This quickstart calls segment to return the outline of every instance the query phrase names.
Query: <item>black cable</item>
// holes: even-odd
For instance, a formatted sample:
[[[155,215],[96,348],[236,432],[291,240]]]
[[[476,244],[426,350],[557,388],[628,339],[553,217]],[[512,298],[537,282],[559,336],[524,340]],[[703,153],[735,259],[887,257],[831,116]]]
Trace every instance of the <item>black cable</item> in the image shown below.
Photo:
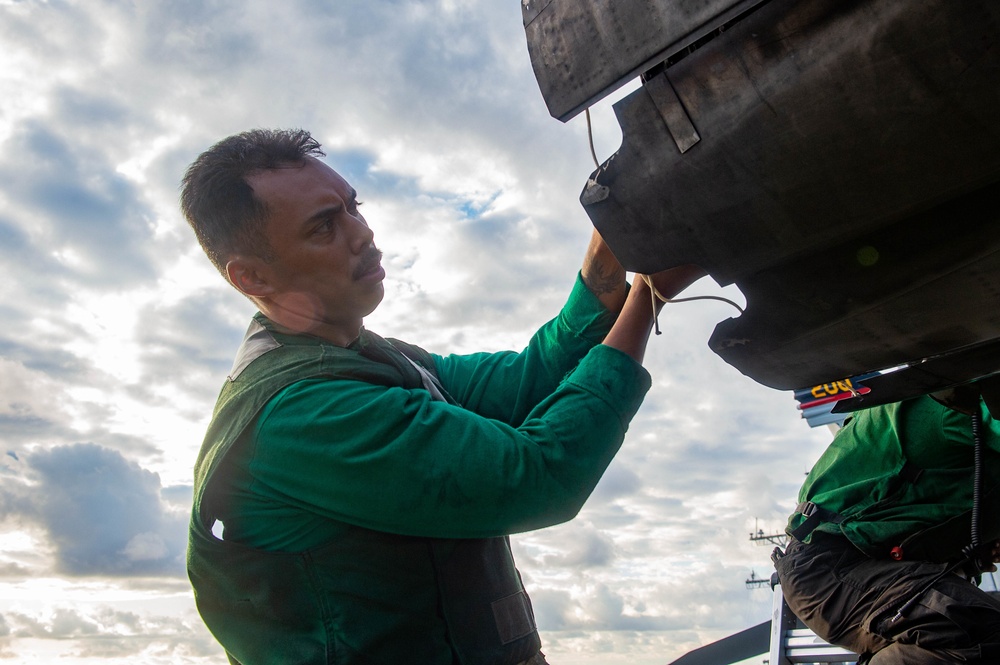
[[[977,406],[972,414],[972,429],[974,441],[974,473],[973,500],[971,518],[971,548],[977,551],[981,544],[980,535],[980,508],[983,484],[983,467],[984,441],[982,434],[981,414]]]
[[[939,581],[949,574],[953,572],[968,561],[968,557],[963,559],[955,563],[944,570],[932,579],[906,602],[889,621],[890,625],[894,623],[906,615],[913,606]]]

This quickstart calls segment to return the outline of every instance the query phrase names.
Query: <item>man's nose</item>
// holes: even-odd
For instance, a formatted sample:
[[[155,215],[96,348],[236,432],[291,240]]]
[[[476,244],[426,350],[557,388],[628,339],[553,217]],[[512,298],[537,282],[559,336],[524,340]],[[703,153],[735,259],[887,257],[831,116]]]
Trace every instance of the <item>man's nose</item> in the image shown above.
[[[350,224],[351,240],[351,244],[352,250],[356,253],[360,252],[373,243],[374,234],[367,225],[363,218],[355,217],[352,216]]]

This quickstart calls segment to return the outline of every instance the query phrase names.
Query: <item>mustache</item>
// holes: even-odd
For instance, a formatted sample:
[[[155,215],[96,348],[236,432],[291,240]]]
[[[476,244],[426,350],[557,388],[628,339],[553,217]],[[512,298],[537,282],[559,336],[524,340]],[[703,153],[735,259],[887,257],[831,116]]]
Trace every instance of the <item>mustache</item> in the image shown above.
[[[359,279],[380,264],[383,252],[373,245],[370,245],[364,252],[358,265],[353,274],[353,279]]]

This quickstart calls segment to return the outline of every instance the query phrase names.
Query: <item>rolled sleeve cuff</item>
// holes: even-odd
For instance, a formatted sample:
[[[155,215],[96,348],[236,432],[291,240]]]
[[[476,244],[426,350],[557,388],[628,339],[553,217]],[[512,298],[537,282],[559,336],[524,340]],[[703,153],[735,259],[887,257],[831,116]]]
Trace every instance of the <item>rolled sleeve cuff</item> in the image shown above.
[[[578,272],[574,286],[559,316],[561,324],[574,333],[596,343],[600,342],[610,330],[616,319],[617,315],[609,311],[583,281],[582,274]]]

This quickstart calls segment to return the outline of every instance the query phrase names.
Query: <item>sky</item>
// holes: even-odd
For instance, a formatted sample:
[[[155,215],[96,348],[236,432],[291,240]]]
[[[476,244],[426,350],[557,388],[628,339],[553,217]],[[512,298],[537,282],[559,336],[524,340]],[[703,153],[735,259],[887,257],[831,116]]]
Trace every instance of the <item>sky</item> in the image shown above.
[[[179,181],[185,168],[202,150],[229,134],[255,127],[302,127],[324,144],[328,162],[356,188],[387,268],[385,301],[366,322],[369,329],[443,353],[521,348],[535,328],[556,313],[569,292],[592,227],[577,198],[593,167],[583,116],[564,124],[549,116],[532,74],[517,0],[220,1],[0,0],[0,305],[0,488],[0,660],[18,663],[224,663],[226,659],[195,611],[183,563],[193,464],[216,396],[254,309],[211,268],[178,210]],[[545,651],[553,665],[668,663],[686,651],[770,618],[770,591],[745,588],[748,576],[770,576],[769,548],[749,542],[750,531],[781,532],[804,474],[831,437],[800,420],[791,394],[762,387],[726,364],[705,345],[716,323],[737,314],[722,302],[668,305],[659,319],[663,334],[651,340],[645,362],[654,382],[621,450],[579,516],[567,524],[513,537],[514,552],[536,612]],[[634,83],[593,107],[595,150],[602,161],[615,152],[622,138],[610,104],[635,87]],[[687,292],[743,299],[737,288],[704,278]]]

